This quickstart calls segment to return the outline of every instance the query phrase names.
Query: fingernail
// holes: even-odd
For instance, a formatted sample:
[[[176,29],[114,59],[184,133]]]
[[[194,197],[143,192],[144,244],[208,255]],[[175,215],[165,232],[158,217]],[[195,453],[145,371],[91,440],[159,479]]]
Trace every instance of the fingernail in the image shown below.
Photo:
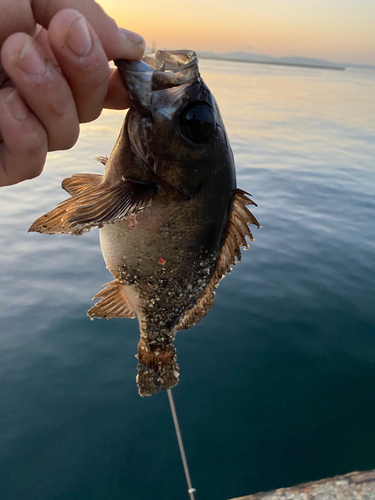
[[[79,57],[82,57],[88,55],[92,49],[93,42],[86,19],[83,17],[81,17],[75,21],[71,27],[66,37],[66,42],[71,51]]]
[[[146,45],[145,41],[142,36],[134,32],[121,28],[119,28],[119,32],[121,37],[129,41],[133,44],[137,45],[143,50],[145,49]]]
[[[18,63],[22,70],[26,73],[30,75],[35,76],[41,75],[45,73],[47,68],[47,64],[45,60],[33,41],[28,40],[24,45],[20,53]]]
[[[28,110],[26,106],[23,102],[16,89],[15,89],[3,100],[14,118],[18,121],[22,121],[26,119],[28,115]]]

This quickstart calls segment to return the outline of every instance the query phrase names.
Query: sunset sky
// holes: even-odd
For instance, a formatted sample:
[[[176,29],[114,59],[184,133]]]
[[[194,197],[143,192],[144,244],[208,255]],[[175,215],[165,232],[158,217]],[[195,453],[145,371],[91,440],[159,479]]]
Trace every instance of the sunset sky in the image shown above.
[[[243,51],[276,56],[287,56],[294,55],[327,59],[336,62],[349,62],[369,64],[375,64],[375,0],[369,0],[141,0],[98,0],[103,8],[122,26],[140,33],[145,37],[148,47],[155,43],[157,48],[187,48],[199,51],[228,52],[235,51]]]

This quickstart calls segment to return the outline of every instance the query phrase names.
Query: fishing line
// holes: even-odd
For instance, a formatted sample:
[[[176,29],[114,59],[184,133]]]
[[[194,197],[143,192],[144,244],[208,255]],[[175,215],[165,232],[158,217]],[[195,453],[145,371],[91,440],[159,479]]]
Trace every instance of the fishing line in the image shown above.
[[[174,424],[178,442],[186,479],[188,487],[188,492],[190,496],[190,500],[195,500],[195,495],[196,489],[192,487],[192,485],[188,466],[185,452],[181,434],[179,425],[176,411],[172,394],[171,389],[167,389],[167,392],[171,410]]]

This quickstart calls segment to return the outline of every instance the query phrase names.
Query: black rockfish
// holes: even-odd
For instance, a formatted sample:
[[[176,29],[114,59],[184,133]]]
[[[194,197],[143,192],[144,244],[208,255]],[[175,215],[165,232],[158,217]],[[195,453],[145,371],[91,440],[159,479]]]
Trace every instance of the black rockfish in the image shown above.
[[[199,74],[197,55],[191,51],[158,51],[154,57],[148,56],[141,61],[115,61],[130,96],[132,104],[110,158],[99,158],[105,165],[105,175],[77,174],[64,180],[62,186],[72,197],[61,203],[52,211],[36,220],[29,230],[48,234],[69,233],[78,235],[99,226],[101,248],[107,267],[115,279],[93,298],[102,299],[87,312],[91,318],[138,317],[141,337],[138,347],[138,387],[141,395],[150,395],[178,384],[179,373],[173,341],[178,330],[189,328],[201,320],[213,305],[215,289],[219,282],[241,256],[240,247],[247,247],[246,237],[253,240],[247,224],[260,224],[245,206],[253,203],[244,191],[237,189],[233,156],[216,101]]]

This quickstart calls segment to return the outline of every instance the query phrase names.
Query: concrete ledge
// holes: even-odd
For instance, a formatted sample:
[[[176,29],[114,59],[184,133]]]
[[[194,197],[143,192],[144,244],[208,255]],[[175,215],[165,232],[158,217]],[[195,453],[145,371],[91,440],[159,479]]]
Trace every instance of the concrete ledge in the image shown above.
[[[363,472],[353,472],[343,475],[317,481],[309,482],[286,488],[282,488],[268,492],[262,492],[247,496],[240,497],[231,500],[375,500],[375,470]]]

